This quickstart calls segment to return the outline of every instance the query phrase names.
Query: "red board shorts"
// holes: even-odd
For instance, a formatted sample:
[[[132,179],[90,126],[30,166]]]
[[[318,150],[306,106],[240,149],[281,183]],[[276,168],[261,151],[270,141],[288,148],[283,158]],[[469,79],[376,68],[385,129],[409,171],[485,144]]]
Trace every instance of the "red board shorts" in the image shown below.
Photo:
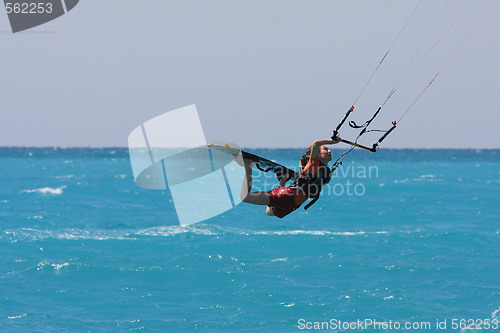
[[[281,218],[289,214],[299,207],[295,205],[295,190],[288,187],[280,187],[282,188],[277,188],[270,191],[269,196],[269,206],[272,210],[273,214],[278,217]]]

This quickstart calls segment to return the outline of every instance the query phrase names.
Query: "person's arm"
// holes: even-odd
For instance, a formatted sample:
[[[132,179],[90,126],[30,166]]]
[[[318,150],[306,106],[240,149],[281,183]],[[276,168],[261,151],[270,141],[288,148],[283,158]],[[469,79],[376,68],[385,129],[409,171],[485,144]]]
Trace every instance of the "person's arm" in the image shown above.
[[[336,136],[335,140],[330,139],[328,140],[317,140],[313,142],[313,147],[310,158],[313,159],[317,157],[319,153],[319,150],[322,145],[326,145],[335,144],[339,142],[340,141],[340,137]]]

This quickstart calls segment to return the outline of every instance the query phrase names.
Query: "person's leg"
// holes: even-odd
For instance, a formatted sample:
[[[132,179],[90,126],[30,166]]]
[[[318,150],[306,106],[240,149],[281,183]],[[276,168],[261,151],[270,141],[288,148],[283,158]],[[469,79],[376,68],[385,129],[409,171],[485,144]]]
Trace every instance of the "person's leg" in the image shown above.
[[[245,201],[245,199],[250,192],[252,187],[252,182],[253,182],[252,178],[253,166],[253,162],[245,159],[243,159],[243,165],[245,169],[245,177],[244,177],[241,189],[240,196],[241,201]]]
[[[243,202],[258,205],[269,205],[269,192],[260,191],[258,192],[251,192],[252,184],[253,183],[252,176],[253,166],[254,162],[248,159],[244,159],[245,171],[245,176],[243,181],[241,190],[240,194],[240,198]]]

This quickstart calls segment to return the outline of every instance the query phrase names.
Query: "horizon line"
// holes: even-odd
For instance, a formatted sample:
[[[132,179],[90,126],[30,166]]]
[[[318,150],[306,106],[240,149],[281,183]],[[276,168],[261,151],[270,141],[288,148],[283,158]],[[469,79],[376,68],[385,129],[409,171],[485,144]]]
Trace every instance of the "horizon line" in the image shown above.
[[[25,146],[21,145],[19,146],[0,146],[0,149],[14,149],[18,148],[29,149],[96,149],[129,149],[129,147],[123,146]],[[500,150],[500,147],[496,148],[463,147],[416,147],[382,147],[376,151],[385,150],[403,150],[407,149],[416,150]],[[252,147],[249,146],[245,147],[238,147],[244,149],[304,149],[308,147]],[[185,148],[187,147],[164,147],[167,149],[174,149]],[[336,150],[342,150],[345,148],[333,147],[329,149]]]

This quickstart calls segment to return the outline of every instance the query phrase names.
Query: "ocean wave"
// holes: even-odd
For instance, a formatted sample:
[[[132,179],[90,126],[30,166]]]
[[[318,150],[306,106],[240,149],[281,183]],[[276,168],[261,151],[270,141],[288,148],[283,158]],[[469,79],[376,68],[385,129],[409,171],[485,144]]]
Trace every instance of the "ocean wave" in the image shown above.
[[[423,182],[438,182],[442,180],[438,178],[434,175],[430,174],[426,175],[422,175],[420,176],[421,177],[409,179],[411,178],[398,179],[394,180],[394,183],[398,184],[399,183],[404,183]]]
[[[66,189],[66,186],[64,185],[57,188],[52,188],[48,187],[21,191],[21,193],[36,193],[47,194],[58,195],[62,194],[64,189]]]
[[[336,232],[324,230],[287,230],[285,231],[260,231],[252,233],[258,235],[275,235],[279,236],[288,235],[310,235],[325,236],[329,235],[338,236],[348,236],[363,235],[367,233],[363,231],[353,232],[345,231],[347,232]]]
[[[493,320],[494,319],[500,320],[500,308],[498,308],[498,309],[494,311],[491,315],[491,319]]]
[[[269,261],[274,262],[284,262],[288,261],[288,257],[283,257],[285,258],[278,258],[272,259]]]
[[[417,181],[427,181],[431,182],[436,181],[440,181],[434,175],[430,174],[426,175],[422,175],[418,178],[412,180]]]
[[[218,235],[218,233],[213,231],[208,228],[198,227],[192,225],[188,226],[165,226],[155,227],[144,229],[139,230],[135,232],[136,235],[147,236],[155,236],[153,237],[162,236],[173,236],[181,234],[191,233],[199,235]]]
[[[14,230],[7,230],[0,234],[0,238],[6,238],[12,241],[22,240],[35,241],[48,239],[69,240],[96,240],[100,241],[111,240],[135,240],[139,237],[169,237],[183,234],[210,235],[218,235],[218,233],[206,229],[189,226],[185,227],[179,226],[163,226],[136,230],[130,229],[116,229],[110,230],[102,229],[86,230],[74,228],[55,230],[41,230],[30,228],[22,228]]]
[[[67,262],[67,261],[59,263],[57,262],[52,262],[44,260],[44,261],[39,262],[37,266],[37,271],[46,270],[48,269],[53,271],[57,273],[61,273],[63,270],[68,269],[71,267],[75,267],[78,268],[86,265],[80,263],[74,262]]]
[[[9,316],[8,315],[8,319],[11,320],[20,319],[28,316],[28,313],[25,313],[21,315]]]
[[[76,178],[76,176],[71,174],[69,175],[56,176],[55,179],[67,179]]]
[[[79,229],[47,230],[41,230],[29,228],[22,228],[15,230],[6,230],[0,237],[10,239],[12,242],[20,240],[36,241],[48,239],[67,240],[110,240],[117,239],[115,240],[134,239],[127,236],[126,233],[115,232],[106,230],[95,230],[91,231]]]
[[[69,266],[69,264],[68,262],[60,263],[62,264],[56,263],[52,263],[45,261],[43,261],[39,263],[37,267],[37,270],[42,270],[46,267],[50,267],[54,269],[55,270],[60,270],[61,268]]]
[[[64,240],[91,240],[102,241],[111,240],[134,241],[140,239],[151,237],[177,237],[181,236],[214,237],[234,236],[249,237],[271,237],[275,236],[284,237],[349,237],[388,236],[397,234],[405,236],[411,234],[423,234],[431,237],[448,236],[449,232],[435,233],[419,229],[411,230],[387,231],[383,230],[375,231],[362,231],[304,230],[300,229],[284,230],[254,230],[232,227],[212,225],[200,225],[179,226],[179,225],[160,226],[138,229],[128,226],[124,226],[121,228],[91,229],[69,228],[50,230],[42,230],[31,228],[24,228],[5,230],[0,233],[0,239],[5,239],[12,242],[23,241],[36,241],[49,239]],[[496,236],[500,234],[500,230],[491,232]],[[36,216],[32,218],[43,218]]]
[[[286,230],[260,231],[210,225],[191,225],[189,226],[162,226],[140,229],[102,229],[86,230],[75,228],[71,228],[56,230],[41,230],[30,228],[22,228],[14,230],[7,230],[0,234],[0,238],[6,238],[12,241],[24,240],[33,241],[48,239],[69,240],[134,240],[145,237],[173,237],[181,235],[214,236],[234,235],[249,236],[295,236],[299,235],[314,236],[356,236],[372,234],[388,234],[388,231],[376,231],[372,232],[358,231],[339,231],[317,230]]]
[[[388,231],[377,231],[373,232],[357,231],[354,232],[350,231],[339,231],[317,230],[286,230],[284,231],[260,231],[252,233],[258,235],[274,235],[278,236],[297,235],[303,235],[326,236],[354,236],[372,234],[388,234]]]

